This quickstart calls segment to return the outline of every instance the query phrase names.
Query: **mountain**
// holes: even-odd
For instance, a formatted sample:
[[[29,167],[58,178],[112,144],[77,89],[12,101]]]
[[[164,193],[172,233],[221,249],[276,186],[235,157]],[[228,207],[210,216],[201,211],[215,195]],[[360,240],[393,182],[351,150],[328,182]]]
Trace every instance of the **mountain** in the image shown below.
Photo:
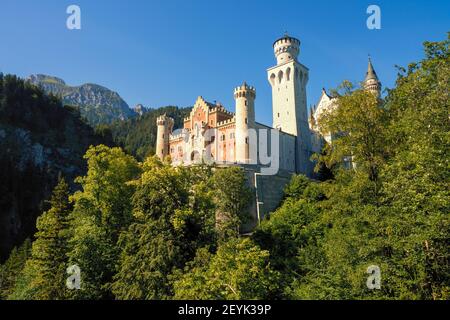
[[[188,116],[192,108],[180,108],[173,106],[167,106],[156,109],[145,109],[145,112],[141,116],[132,118],[125,121],[116,121],[109,126],[109,130],[110,130],[115,143],[123,148],[127,152],[134,156],[139,160],[143,160],[147,155],[155,153],[156,135],[157,133],[156,118],[164,113],[173,118],[175,122],[174,127],[175,129],[183,127],[183,119]]]
[[[136,115],[141,116],[147,112],[149,110],[146,108],[141,104],[137,104],[134,108],[133,106],[133,111],[134,111]]]
[[[85,173],[86,165],[83,156],[90,145],[104,144],[112,145],[112,139],[98,134],[81,117],[77,108],[63,106],[60,100],[54,96],[47,95],[39,88],[13,75],[4,75],[0,74],[0,261],[7,257],[12,247],[21,244],[23,240],[34,235],[36,219],[40,213],[47,208],[46,201],[49,197],[60,175],[70,182],[76,177]]]
[[[56,77],[40,74],[35,75],[31,75],[27,80],[33,84],[41,87],[47,93],[53,94],[61,98],[64,104],[79,107],[81,115],[93,126],[106,123],[110,123],[116,120],[124,120],[134,116],[135,112],[129,108],[128,104],[122,99],[118,93],[99,85],[89,83],[78,86],[69,86],[61,79]]]

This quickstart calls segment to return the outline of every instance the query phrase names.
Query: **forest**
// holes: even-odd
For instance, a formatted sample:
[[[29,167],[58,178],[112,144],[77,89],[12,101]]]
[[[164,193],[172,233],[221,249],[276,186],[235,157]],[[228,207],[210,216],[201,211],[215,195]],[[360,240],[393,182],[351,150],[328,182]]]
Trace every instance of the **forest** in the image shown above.
[[[170,158],[162,161],[140,150],[138,159],[132,155],[133,146],[112,147],[101,144],[89,147],[84,156],[88,170],[73,181],[79,186],[75,192],[68,187],[71,182],[61,176],[50,198],[48,208],[37,220],[35,236],[15,248],[0,269],[0,298],[16,300],[115,299],[119,300],[220,299],[317,299],[337,300],[364,299],[450,300],[449,237],[449,173],[450,35],[442,42],[425,42],[423,60],[398,69],[396,84],[381,100],[358,86],[345,81],[336,90],[339,107],[325,114],[320,121],[320,129],[337,135],[336,141],[314,157],[317,170],[328,169],[331,173],[321,181],[311,180],[302,175],[294,175],[284,191],[285,196],[278,209],[269,215],[251,235],[240,235],[239,228],[245,221],[251,195],[242,169],[238,167],[220,169],[213,166],[171,167]],[[78,291],[66,287],[67,267],[77,264],[82,274]],[[380,266],[381,288],[372,291],[367,285],[367,268],[371,265]],[[350,169],[342,165],[350,153],[355,166]]]

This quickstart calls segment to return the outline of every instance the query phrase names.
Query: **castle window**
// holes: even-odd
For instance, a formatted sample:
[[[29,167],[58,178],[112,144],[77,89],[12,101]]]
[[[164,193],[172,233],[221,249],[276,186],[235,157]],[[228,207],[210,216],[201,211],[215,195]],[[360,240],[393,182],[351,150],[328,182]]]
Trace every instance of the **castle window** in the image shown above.
[[[249,140],[248,141],[248,137],[245,138],[245,143],[248,144]]]
[[[288,68],[286,71],[286,80],[289,81],[290,80],[291,68]],[[290,56],[289,57],[290,59]]]
[[[275,83],[275,78],[276,78],[275,74],[272,73],[270,77],[270,81],[273,86]]]
[[[245,106],[248,106],[248,100],[245,101]]]
[[[278,74],[278,82],[281,83],[283,79],[283,71],[280,70]]]
[[[245,124],[248,124],[248,120],[249,119],[245,118]]]
[[[280,117],[280,113],[277,114],[278,118]]]

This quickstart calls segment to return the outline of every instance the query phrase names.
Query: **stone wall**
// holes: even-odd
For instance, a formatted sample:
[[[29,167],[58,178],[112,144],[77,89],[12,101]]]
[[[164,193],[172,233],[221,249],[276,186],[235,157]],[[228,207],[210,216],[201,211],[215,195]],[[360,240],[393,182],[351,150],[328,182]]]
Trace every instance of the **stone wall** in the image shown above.
[[[259,171],[257,167],[253,166],[244,166],[247,177],[248,184],[252,191],[252,202],[249,208],[249,213],[251,217],[249,222],[242,226],[241,231],[243,233],[251,233],[267,215],[276,210],[279,206],[283,198],[285,186],[290,182],[293,173],[286,171],[279,171],[277,175],[272,175],[270,176],[257,174]]]

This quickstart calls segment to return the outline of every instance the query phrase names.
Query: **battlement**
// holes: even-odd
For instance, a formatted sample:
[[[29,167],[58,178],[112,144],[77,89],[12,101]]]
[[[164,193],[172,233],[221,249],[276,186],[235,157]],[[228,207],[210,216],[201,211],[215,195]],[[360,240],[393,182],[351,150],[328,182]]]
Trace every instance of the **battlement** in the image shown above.
[[[166,126],[173,127],[174,123],[174,119],[170,117],[169,117],[165,114],[158,117],[157,118],[156,122],[158,126]]]
[[[286,34],[277,40],[273,44],[274,52],[277,59],[278,64],[284,63],[290,60],[297,60],[298,55],[300,51],[300,40],[289,36]]]
[[[169,136],[169,140],[172,141],[183,139],[187,136],[185,135],[188,134],[188,130],[184,130],[184,129],[179,131],[176,133],[172,134]]]
[[[243,85],[239,86],[234,89],[234,97],[235,99],[244,97],[247,98],[251,98],[255,99],[256,97],[256,91],[255,87],[247,85],[246,81],[245,83],[244,81]]]
[[[235,123],[235,119],[236,120],[234,116],[233,118],[218,122],[217,123],[217,127],[229,125]]]

